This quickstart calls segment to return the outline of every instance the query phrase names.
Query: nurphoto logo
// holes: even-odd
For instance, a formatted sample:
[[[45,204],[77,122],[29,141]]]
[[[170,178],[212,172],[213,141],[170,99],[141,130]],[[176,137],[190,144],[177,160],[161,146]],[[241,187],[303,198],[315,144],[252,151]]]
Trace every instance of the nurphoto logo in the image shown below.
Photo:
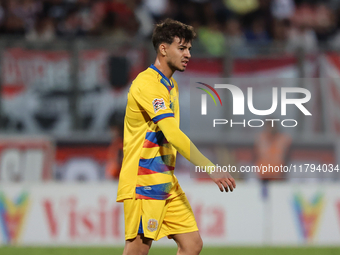
[[[287,116],[287,105],[294,105],[306,116],[310,116],[312,115],[303,104],[305,104],[310,101],[311,97],[310,91],[304,88],[294,87],[281,87],[280,90],[281,94],[280,101],[280,112],[281,116]],[[245,115],[245,96],[242,90],[238,86],[229,84],[216,84],[213,86],[200,82],[196,83],[203,85],[211,90],[216,95],[222,107],[222,101],[220,96],[215,89],[226,89],[231,93],[232,99],[232,115]],[[273,127],[276,122],[280,122],[283,127],[294,127],[298,125],[298,121],[295,119],[253,119],[246,120],[244,118],[242,122],[236,122],[231,119],[213,119],[213,128],[217,125],[224,125],[229,123],[232,128],[235,125],[242,125],[244,128],[247,124],[250,127],[262,127],[265,121],[271,122]],[[272,103],[270,108],[261,110],[254,107],[253,87],[247,87],[247,106],[249,111],[253,114],[259,116],[267,116],[273,114],[278,108],[279,102],[278,87],[272,87]],[[208,110],[207,101],[207,94],[209,95],[217,106],[216,100],[210,91],[204,88],[198,87],[196,88],[203,90],[206,94],[201,94],[201,115],[207,115]],[[294,95],[300,95],[300,98],[288,98],[288,95]]]

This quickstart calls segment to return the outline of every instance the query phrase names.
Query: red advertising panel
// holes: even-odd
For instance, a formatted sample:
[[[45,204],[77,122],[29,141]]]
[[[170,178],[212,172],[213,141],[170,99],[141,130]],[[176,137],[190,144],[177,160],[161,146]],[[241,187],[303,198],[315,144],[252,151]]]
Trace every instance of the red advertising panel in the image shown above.
[[[37,181],[48,180],[52,178],[52,169],[54,161],[54,147],[52,141],[45,137],[36,137],[17,136],[13,137],[0,137],[0,181],[10,182],[23,181]]]
[[[69,85],[70,55],[65,51],[49,51],[27,50],[16,48],[6,50],[3,54],[2,63],[2,84],[3,90],[2,95],[6,97],[15,96],[26,90],[37,86],[41,89],[45,89],[50,90],[56,87],[59,89],[67,89]]]
[[[108,157],[108,144],[89,144],[85,145],[81,144],[74,144],[72,145],[62,146],[58,146],[56,153],[56,176],[59,180],[68,181],[97,181],[105,179],[105,168],[107,163]]]

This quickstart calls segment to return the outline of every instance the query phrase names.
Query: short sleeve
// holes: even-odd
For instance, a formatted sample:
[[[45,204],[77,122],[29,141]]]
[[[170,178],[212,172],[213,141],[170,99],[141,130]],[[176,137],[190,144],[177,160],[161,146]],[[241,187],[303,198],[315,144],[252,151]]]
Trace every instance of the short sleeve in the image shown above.
[[[153,83],[152,85],[142,86],[138,87],[136,90],[132,91],[132,95],[137,102],[147,113],[154,123],[156,123],[161,120],[168,117],[174,117],[174,114],[170,107],[170,95],[166,87],[161,84]]]

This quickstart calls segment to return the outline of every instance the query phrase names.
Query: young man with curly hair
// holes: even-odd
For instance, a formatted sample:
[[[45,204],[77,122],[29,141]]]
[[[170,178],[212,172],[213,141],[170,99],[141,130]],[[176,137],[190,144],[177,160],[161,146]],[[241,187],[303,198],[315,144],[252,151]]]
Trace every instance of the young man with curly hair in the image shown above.
[[[192,41],[196,36],[192,27],[170,19],[155,26],[152,41],[157,54],[155,62],[146,70],[140,73],[132,83],[129,91],[124,126],[124,158],[119,180],[117,202],[124,202],[125,232],[126,243],[123,255],[134,254],[148,254],[153,240],[157,240],[165,236],[174,239],[178,246],[178,254],[199,254],[203,245],[191,207],[174,174],[177,151],[196,166],[215,166],[195,146],[185,134],[179,129],[179,115],[178,86],[172,76],[175,71],[183,72],[186,68],[191,57],[190,51]],[[232,191],[236,187],[235,181],[228,173],[224,173],[221,177],[211,172],[210,177],[218,186],[221,191]]]

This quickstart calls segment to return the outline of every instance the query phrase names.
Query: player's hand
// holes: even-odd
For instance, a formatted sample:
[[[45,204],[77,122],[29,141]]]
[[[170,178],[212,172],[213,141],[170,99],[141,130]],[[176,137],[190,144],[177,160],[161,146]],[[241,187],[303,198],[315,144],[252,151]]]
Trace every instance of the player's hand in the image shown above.
[[[230,189],[231,193],[236,187],[236,183],[234,179],[230,174],[231,173],[226,172],[220,173],[222,172],[214,172],[209,175],[213,181],[217,184],[221,192],[222,192],[225,190],[227,193]]]

